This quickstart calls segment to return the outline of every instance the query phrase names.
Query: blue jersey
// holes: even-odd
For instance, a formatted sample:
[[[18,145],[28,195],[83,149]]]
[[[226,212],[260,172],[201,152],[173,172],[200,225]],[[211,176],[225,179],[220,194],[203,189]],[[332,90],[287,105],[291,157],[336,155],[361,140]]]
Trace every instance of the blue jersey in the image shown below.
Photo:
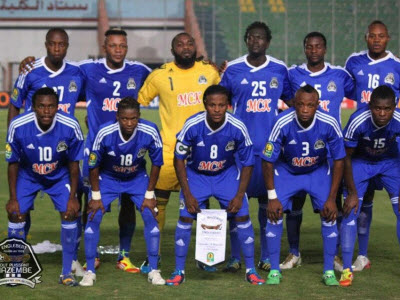
[[[138,174],[142,172],[146,172],[146,164],[145,155],[148,152],[153,165],[158,166],[163,165],[162,150],[162,141],[157,126],[153,123],[139,118],[139,123],[129,140],[125,140],[122,135],[118,122],[112,123],[110,122],[101,127],[97,134],[93,144],[92,151],[89,157],[89,169],[100,167],[100,174],[104,174],[114,178],[125,180],[129,180],[133,178]]]
[[[350,99],[354,99],[354,82],[352,77],[344,68],[333,66],[326,62],[323,69],[317,72],[312,72],[307,68],[307,64],[303,64],[299,66],[292,66],[289,70],[289,78],[293,95],[299,88],[308,84],[314,87],[318,91],[320,99],[319,103],[322,109],[331,116],[333,116],[341,125],[341,117],[340,119],[341,111],[341,104],[345,97]]]
[[[6,151],[6,160],[10,163],[19,162],[18,176],[31,178],[37,182],[45,184],[50,180],[59,180],[69,175],[68,163],[72,161],[80,161],[83,157],[83,135],[78,122],[75,118],[59,111],[55,116],[53,123],[47,131],[43,131],[38,125],[35,112],[27,112],[14,118],[10,124],[7,138]]]
[[[344,130],[345,146],[349,148],[356,148],[353,157],[368,161],[373,161],[375,162],[387,159],[398,159],[399,149],[396,137],[400,135],[400,110],[396,109],[392,119],[386,126],[378,127],[373,121],[371,112],[368,106],[366,106],[351,115],[349,121]]]
[[[307,128],[303,128],[299,122],[294,108],[290,108],[278,116],[268,141],[263,152],[262,158],[267,161],[273,163],[279,160],[288,171],[295,174],[302,174],[310,172],[327,163],[328,147],[333,160],[338,160],[345,157],[345,152],[342,131],[337,121],[332,117],[323,112],[321,108],[317,110],[312,124]]]
[[[400,92],[400,60],[394,56],[391,52],[387,51],[386,57],[376,60],[370,58],[367,51],[363,51],[361,52],[352,54],[347,60],[345,67],[354,78],[356,86],[356,95],[357,107],[360,108],[364,106],[369,102],[372,91],[377,87],[381,85],[385,85],[389,86],[394,90],[397,103]]]
[[[200,112],[189,118],[185,123],[182,129],[177,135],[177,140],[175,152],[175,156],[179,159],[187,159],[187,167],[197,172],[208,175],[215,175],[220,173],[234,165],[235,165],[235,156],[236,152],[240,163],[244,166],[250,166],[254,164],[254,159],[253,146],[245,124],[231,114],[227,112],[225,116],[225,121],[223,125],[216,130],[211,129],[206,120],[207,112]]]
[[[130,96],[137,99],[138,92],[151,69],[139,62],[125,60],[124,65],[119,69],[114,70],[108,67],[105,58],[96,61],[90,60],[83,61],[78,63],[85,78],[86,86],[85,85],[88,116],[88,128],[89,126],[88,140],[92,141],[101,125],[110,121],[114,122],[116,118],[117,105],[120,100],[125,97]]]
[[[228,89],[232,95],[233,114],[238,116],[244,122],[247,127],[254,145],[254,152],[257,156],[262,150],[266,140],[272,127],[274,117],[278,114],[278,99],[289,100],[292,98],[286,65],[281,61],[267,55],[265,63],[258,67],[254,67],[247,62],[247,55],[246,55],[228,63],[228,66],[222,77],[220,84]]]
[[[34,69],[30,72],[26,74],[20,74],[15,83],[11,98],[11,104],[18,108],[22,108],[25,99],[25,111],[31,111],[32,107],[32,96],[37,90],[43,87],[48,87],[53,88],[58,95],[59,99],[58,109],[69,114],[74,115],[75,106],[77,101],[84,98],[83,90],[84,88],[84,82],[82,74],[79,68],[76,64],[64,60],[62,67],[57,71],[53,71],[46,66],[45,61],[45,57],[36,60],[34,64]]]

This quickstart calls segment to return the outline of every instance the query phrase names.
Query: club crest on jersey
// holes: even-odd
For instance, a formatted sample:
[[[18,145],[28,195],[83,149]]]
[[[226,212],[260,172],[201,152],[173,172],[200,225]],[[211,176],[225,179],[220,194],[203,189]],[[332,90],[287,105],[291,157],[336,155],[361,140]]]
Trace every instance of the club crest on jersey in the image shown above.
[[[276,77],[272,77],[271,81],[270,82],[270,88],[278,88],[278,81]]]
[[[392,73],[388,73],[384,80],[385,83],[389,84],[394,85],[395,81],[394,74]]]
[[[317,140],[314,145],[314,149],[316,150],[325,148],[325,143],[321,140]]]
[[[190,148],[182,143],[183,142],[177,141],[175,149],[176,153],[178,153],[180,155],[185,155],[189,153]]]
[[[61,152],[67,150],[68,148],[67,144],[64,141],[60,141],[57,146],[56,150],[57,152]]]
[[[136,84],[134,79],[133,78],[129,78],[127,84],[127,88],[128,90],[132,89],[136,89]]]
[[[137,158],[139,158],[143,157],[146,153],[147,149],[146,148],[142,148],[138,151]]]
[[[96,165],[97,161],[97,155],[95,153],[91,152],[89,156],[89,160],[88,162],[89,166],[93,167],[94,166]]]
[[[225,151],[230,151],[234,150],[235,146],[235,141],[229,141],[226,146],[225,149]]]
[[[5,147],[5,155],[6,159],[7,159],[11,158],[12,154],[12,150],[11,146],[7,143]]]
[[[77,86],[76,82],[73,80],[71,80],[69,86],[69,92],[77,92],[78,89]]]
[[[207,80],[205,76],[204,75],[200,75],[199,80],[198,78],[198,83],[201,84],[207,84]]]
[[[14,88],[12,94],[11,93],[11,98],[13,101],[17,101],[19,94],[19,92],[17,88]]]
[[[274,147],[272,143],[268,142],[265,147],[264,151],[264,155],[268,157],[271,157],[274,149]]]
[[[330,81],[328,84],[327,88],[328,92],[335,92],[337,91],[337,87],[334,81]]]

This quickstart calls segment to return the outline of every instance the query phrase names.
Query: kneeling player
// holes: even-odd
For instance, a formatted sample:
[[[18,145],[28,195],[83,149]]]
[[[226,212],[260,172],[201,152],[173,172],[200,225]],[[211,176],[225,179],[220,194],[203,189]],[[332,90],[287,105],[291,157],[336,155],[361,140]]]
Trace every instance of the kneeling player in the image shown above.
[[[400,173],[399,149],[396,137],[400,135],[400,111],[395,108],[395,95],[392,89],[385,85],[378,87],[372,92],[369,104],[354,113],[351,117],[344,131],[346,152],[344,177],[346,188],[344,192],[346,198],[344,204],[344,217],[341,227],[341,239],[343,262],[343,271],[340,281],[341,286],[348,286],[352,284],[353,277],[352,270],[352,259],[357,231],[356,226],[363,200],[370,180],[379,179],[388,193],[392,203],[393,210],[397,218],[397,236],[400,243],[400,217],[398,201],[400,189],[399,183]]]
[[[185,262],[189,246],[192,224],[198,212],[205,207],[205,201],[213,195],[219,202],[221,207],[227,210],[229,219],[236,223],[242,252],[245,258],[246,270],[246,279],[252,284],[263,284],[265,281],[259,277],[254,268],[254,233],[252,224],[249,217],[248,200],[245,193],[251,174],[254,161],[253,146],[245,125],[235,117],[227,112],[229,101],[229,93],[223,86],[213,85],[206,90],[202,98],[207,112],[201,112],[189,118],[184,125],[183,129],[178,133],[175,151],[174,166],[182,189],[180,195],[181,207],[175,235],[175,247],[176,269],[167,281],[167,285],[180,285],[185,279]],[[240,176],[235,161],[235,153],[243,166]],[[187,165],[185,168],[185,160],[187,160]]]
[[[79,124],[75,118],[62,112],[57,112],[58,102],[58,97],[54,90],[46,87],[36,91],[32,98],[33,112],[28,112],[14,118],[9,127],[6,149],[6,158],[8,162],[8,174],[10,197],[6,207],[9,219],[9,227],[8,236],[25,239],[25,218],[29,210],[33,206],[36,195],[41,190],[47,193],[53,201],[55,208],[61,213],[61,241],[63,249],[62,262],[63,267],[59,282],[68,286],[74,286],[78,285],[71,273],[71,266],[75,250],[75,243],[77,235],[77,217],[79,209],[79,204],[76,197],[79,175],[79,162],[83,157],[83,136]]]
[[[268,219],[266,228],[271,264],[271,270],[268,276],[267,284],[279,284],[282,277],[279,268],[280,245],[283,227],[282,220],[283,211],[291,210],[291,197],[301,192],[308,193],[311,198],[314,210],[320,212],[324,254],[324,267],[323,280],[326,285],[338,285],[333,269],[333,264],[338,233],[336,223],[337,210],[335,200],[337,192],[343,173],[343,159],[345,155],[342,133],[338,123],[334,118],[326,114],[319,108],[318,93],[313,87],[307,85],[297,90],[294,101],[294,106],[278,116],[263,153],[263,166],[269,201],[267,211]],[[334,161],[332,170],[330,170],[327,158],[328,148]]]
[[[91,190],[91,199],[88,205],[88,220],[85,230],[85,253],[87,261],[87,271],[79,285],[84,286],[92,286],[96,279],[95,266],[96,249],[99,241],[100,233],[100,224],[106,209],[110,206],[111,202],[122,193],[126,193],[141,212],[144,224],[144,234],[147,247],[147,253],[151,270],[148,275],[148,281],[155,285],[164,285],[165,281],[161,276],[157,266],[160,233],[156,219],[156,201],[154,195],[154,188],[163,162],[162,157],[162,141],[156,125],[140,118],[140,107],[137,101],[129,96],[119,101],[117,113],[117,122],[105,124],[98,132],[94,141],[89,161]],[[146,166],[145,155],[147,151],[152,162],[150,179],[146,172]]]

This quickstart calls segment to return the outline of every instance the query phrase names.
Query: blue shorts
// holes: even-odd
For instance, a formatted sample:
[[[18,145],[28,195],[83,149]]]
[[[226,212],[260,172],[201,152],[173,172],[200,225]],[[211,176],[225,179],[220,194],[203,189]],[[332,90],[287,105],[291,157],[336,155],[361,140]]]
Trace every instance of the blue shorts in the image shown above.
[[[224,209],[228,208],[229,203],[235,196],[239,187],[239,183],[240,173],[236,167],[237,166],[233,166],[219,174],[212,176],[198,173],[189,168],[186,168],[189,187],[193,196],[197,199],[200,209],[205,209],[206,204],[206,200],[213,196],[218,200],[221,208]],[[235,214],[228,213],[228,218],[243,216],[249,215],[248,199],[246,193],[242,202],[242,208]],[[196,214],[191,214],[187,211],[182,190],[180,193],[180,217],[188,217],[196,220]]]
[[[19,176],[17,179],[16,190],[17,198],[19,205],[21,214],[25,214],[34,207],[34,201],[38,192],[41,190],[49,195],[49,196],[53,202],[55,209],[61,212],[65,212],[67,209],[67,204],[69,199],[70,193],[70,181],[69,176],[57,181],[51,182],[47,181],[46,184],[38,183],[37,181],[30,178]]]
[[[361,160],[353,159],[352,162],[353,174],[353,178],[359,199],[363,198],[367,190],[368,186],[371,182],[375,182],[381,183],[388,193],[390,198],[399,197],[400,187],[399,179],[400,177],[400,161],[397,159],[385,160],[378,162],[371,163]],[[347,191],[345,189],[344,193],[345,197],[347,195]]]
[[[134,178],[127,180],[122,180],[118,179],[102,174],[100,176],[100,180],[99,182],[100,186],[101,198],[103,205],[106,211],[110,211],[111,204],[117,197],[119,200],[122,193],[128,194],[131,199],[138,209],[140,209],[144,200],[144,195],[147,189],[149,180],[148,175],[144,172],[137,174]],[[89,198],[91,199],[91,194]]]
[[[263,196],[267,197],[267,191],[262,170],[262,160],[260,156],[256,155],[255,158],[255,163],[253,167],[253,170],[247,190],[246,192],[249,198],[255,197],[259,197]]]
[[[321,211],[329,195],[331,187],[331,172],[328,164],[323,165],[311,172],[303,174],[294,174],[290,172],[279,163],[275,165],[275,174],[274,178],[275,188],[278,198],[283,207],[284,211],[292,211],[292,197],[301,193],[308,193],[311,199],[314,211]]]

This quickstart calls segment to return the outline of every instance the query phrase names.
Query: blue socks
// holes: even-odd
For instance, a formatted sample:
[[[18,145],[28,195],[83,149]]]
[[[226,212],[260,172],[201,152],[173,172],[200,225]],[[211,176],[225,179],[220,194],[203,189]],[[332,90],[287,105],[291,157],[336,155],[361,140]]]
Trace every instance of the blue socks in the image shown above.
[[[129,257],[129,253],[130,251],[132,238],[135,230],[136,224],[137,223],[123,223],[125,224],[120,224],[119,230],[120,248],[120,252],[118,258],[119,261],[125,257]]]
[[[80,211],[78,217],[76,221],[77,221],[77,233],[75,249],[74,251],[75,251],[74,255],[73,260],[78,260],[78,253],[81,239],[82,233],[82,218],[81,213]]]
[[[179,220],[178,221],[175,234],[175,249],[176,269],[179,270],[184,270],[185,268],[185,264],[188,250],[190,241],[191,235],[192,224],[188,223],[185,223]]]
[[[230,238],[231,252],[231,257],[232,257],[240,261],[241,255],[240,242],[238,236],[238,230],[236,222],[232,219],[230,220],[229,221]]]
[[[99,241],[100,235],[100,224],[102,220],[103,214],[99,209],[96,214],[92,221],[91,219],[92,214],[88,215],[88,220],[86,225],[84,234],[85,246],[85,253],[87,264],[87,270],[95,273],[95,261],[97,250],[97,246]]]
[[[270,257],[271,267],[272,270],[279,270],[279,263],[281,243],[281,240],[283,228],[283,219],[279,219],[277,223],[271,223],[268,219],[267,222],[266,231],[267,243]]]
[[[334,258],[336,251],[337,242],[338,236],[338,232],[337,228],[336,221],[334,223],[330,222],[327,222],[323,219],[321,219],[321,233],[323,241],[324,264],[324,272],[329,270],[333,270]]]
[[[11,238],[16,238],[26,240],[26,236],[25,229],[26,222],[14,223],[9,221],[8,226],[8,237]]]
[[[241,248],[244,258],[246,269],[254,268],[254,232],[251,220],[247,220],[249,221],[241,222],[236,222],[238,231],[238,238],[240,242]]]
[[[302,210],[298,210],[300,211],[291,211],[290,213],[286,214],[286,220],[287,234],[289,245],[289,252],[295,255],[295,256],[299,256],[299,245],[300,233],[300,229],[302,222],[303,214]]]
[[[372,202],[370,203],[363,203],[357,222],[358,232],[359,254],[360,255],[367,256],[369,239],[370,228],[372,220],[372,216],[373,204]]]
[[[76,244],[77,226],[77,220],[73,221],[62,221],[61,226],[61,242],[63,250],[62,253],[62,275],[67,275],[71,273],[71,266],[75,251]]]
[[[343,266],[343,270],[348,268],[352,269],[352,260],[354,249],[357,232],[357,224],[358,212],[355,216],[353,209],[347,217],[343,217],[341,228],[340,237],[342,250]],[[362,200],[360,200],[359,205],[362,206]]]
[[[267,215],[266,213],[267,203],[259,203],[258,218],[258,219],[260,226],[260,239],[261,255],[260,260],[263,261],[269,258],[269,254],[267,244],[267,238],[265,234],[265,231],[267,223]]]
[[[160,237],[160,232],[157,221],[153,216],[149,209],[147,208],[142,212],[142,216],[144,223],[144,235],[146,243],[148,259],[151,270],[158,269],[158,256]]]

